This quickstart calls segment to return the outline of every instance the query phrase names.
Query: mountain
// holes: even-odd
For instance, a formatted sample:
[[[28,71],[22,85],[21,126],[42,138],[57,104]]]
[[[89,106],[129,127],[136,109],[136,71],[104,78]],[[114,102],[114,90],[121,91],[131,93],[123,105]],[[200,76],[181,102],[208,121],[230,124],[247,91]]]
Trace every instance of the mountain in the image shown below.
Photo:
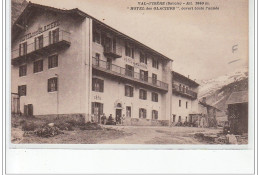
[[[248,68],[246,67],[244,68],[236,71],[232,73],[221,76],[214,79],[206,80],[200,82],[201,85],[199,93],[199,99],[202,99],[203,97],[207,97],[206,98],[207,103],[223,111],[223,112],[218,114],[221,116],[225,115],[226,107],[227,109],[226,102],[227,100],[231,94],[231,93],[239,91],[248,91]]]
[[[25,8],[27,6],[28,2],[25,0],[11,0],[11,20],[12,26],[16,20]]]

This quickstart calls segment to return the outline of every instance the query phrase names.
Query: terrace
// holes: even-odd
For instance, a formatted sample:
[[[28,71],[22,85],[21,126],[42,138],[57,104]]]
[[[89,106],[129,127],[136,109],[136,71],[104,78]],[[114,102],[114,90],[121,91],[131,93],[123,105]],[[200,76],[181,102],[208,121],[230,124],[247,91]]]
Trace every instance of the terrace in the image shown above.
[[[93,69],[114,76],[118,78],[121,78],[125,80],[131,81],[134,83],[141,84],[145,86],[148,86],[152,88],[166,92],[168,91],[168,84],[156,79],[151,78],[153,77],[148,77],[141,75],[141,74],[116,65],[110,63],[102,60],[96,59],[98,58],[93,57],[93,63],[92,61]]]

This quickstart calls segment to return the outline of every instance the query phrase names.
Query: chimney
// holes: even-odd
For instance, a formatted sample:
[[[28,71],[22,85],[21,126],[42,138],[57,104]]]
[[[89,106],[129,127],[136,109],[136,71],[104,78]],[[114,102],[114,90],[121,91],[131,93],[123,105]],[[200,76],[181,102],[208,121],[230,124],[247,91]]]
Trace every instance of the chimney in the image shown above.
[[[206,97],[203,97],[202,99],[202,103],[206,103]]]

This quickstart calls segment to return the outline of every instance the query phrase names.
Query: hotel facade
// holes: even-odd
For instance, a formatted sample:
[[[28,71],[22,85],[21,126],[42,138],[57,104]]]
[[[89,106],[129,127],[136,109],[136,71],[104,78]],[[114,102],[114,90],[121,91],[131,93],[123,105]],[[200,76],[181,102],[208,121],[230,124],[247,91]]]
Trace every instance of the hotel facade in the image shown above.
[[[78,9],[63,10],[32,3],[29,3],[12,27],[11,91],[12,95],[12,112],[20,112],[25,115],[46,116],[82,116],[87,121],[91,121],[92,117],[104,114],[108,117],[123,116],[125,125],[168,125],[180,121],[184,122],[190,119],[190,113],[198,113],[198,103],[197,96],[199,84],[192,80],[172,70],[173,61],[169,58],[92,17]],[[14,98],[20,100],[15,102]]]

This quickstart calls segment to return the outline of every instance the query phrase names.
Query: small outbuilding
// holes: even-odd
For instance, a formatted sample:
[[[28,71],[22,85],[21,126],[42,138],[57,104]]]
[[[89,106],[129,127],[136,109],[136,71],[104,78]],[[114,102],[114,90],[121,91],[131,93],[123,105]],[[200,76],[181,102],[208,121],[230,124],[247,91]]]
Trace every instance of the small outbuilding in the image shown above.
[[[233,134],[239,134],[248,133],[248,92],[246,91],[241,91],[237,92],[233,92],[228,99],[226,103],[227,105],[228,115],[228,119],[230,126],[230,132]]]

